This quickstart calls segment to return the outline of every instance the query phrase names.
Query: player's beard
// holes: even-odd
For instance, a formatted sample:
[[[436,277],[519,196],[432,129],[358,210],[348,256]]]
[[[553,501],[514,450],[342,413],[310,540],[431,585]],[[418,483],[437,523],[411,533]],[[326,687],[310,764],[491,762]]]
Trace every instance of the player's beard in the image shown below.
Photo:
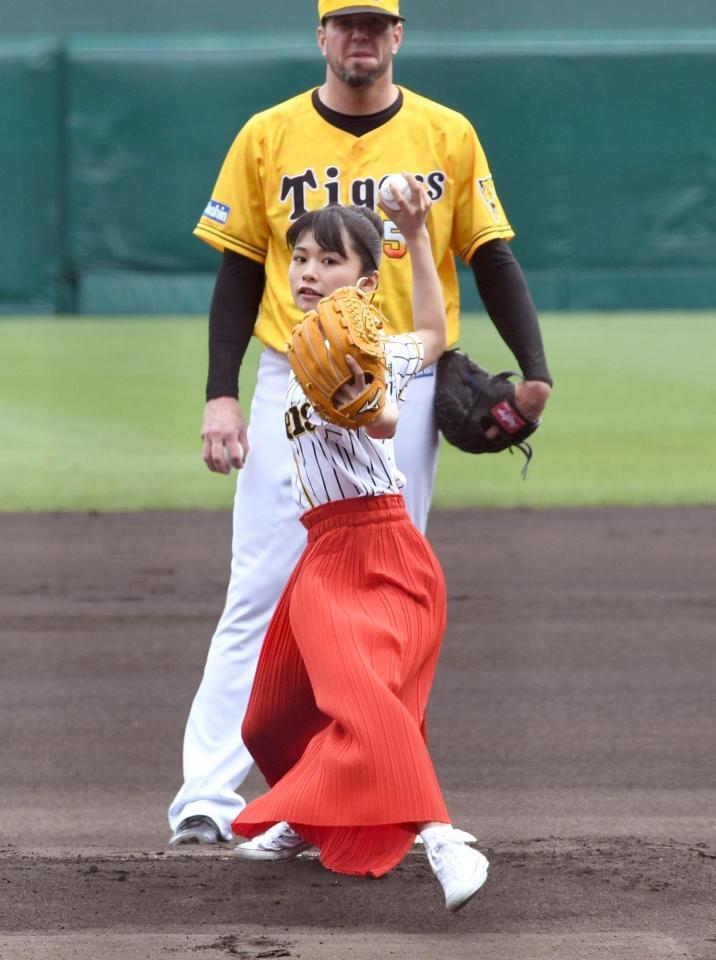
[[[331,69],[341,82],[350,87],[355,88],[371,86],[381,77],[386,73],[390,65],[390,60],[386,59],[373,70],[369,71],[351,71],[341,64],[332,63],[329,59],[329,65]]]

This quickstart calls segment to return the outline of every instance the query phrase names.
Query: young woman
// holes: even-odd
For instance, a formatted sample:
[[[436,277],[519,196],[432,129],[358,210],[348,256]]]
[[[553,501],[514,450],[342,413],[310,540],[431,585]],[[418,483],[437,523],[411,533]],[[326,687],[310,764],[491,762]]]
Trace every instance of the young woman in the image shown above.
[[[349,431],[319,418],[292,376],[286,400],[286,424],[296,466],[294,488],[309,542],[282,595],[266,636],[242,732],[243,739],[272,789],[249,804],[232,824],[235,834],[253,839],[236,847],[238,857],[284,861],[315,845],[325,866],[339,873],[380,876],[402,860],[420,832],[432,867],[444,890],[447,908],[453,912],[469,901],[486,879],[488,862],[482,854],[463,843],[453,830],[425,742],[425,713],[445,625],[446,597],[442,571],[427,541],[408,517],[400,491],[407,482],[395,467],[392,438],[397,425],[401,397],[412,376],[436,361],[445,348],[445,311],[426,224],[430,201],[418,181],[408,176],[413,198],[395,197],[401,209],[386,211],[404,236],[412,264],[414,332],[386,339],[387,399],[381,415],[365,428]],[[378,288],[383,228],[380,216],[364,208],[332,206],[300,217],[286,235],[293,254],[288,278],[295,303],[306,312],[338,287],[358,284],[366,291]],[[346,358],[355,378],[337,399],[339,405],[350,402],[364,387],[364,373],[353,358]]]

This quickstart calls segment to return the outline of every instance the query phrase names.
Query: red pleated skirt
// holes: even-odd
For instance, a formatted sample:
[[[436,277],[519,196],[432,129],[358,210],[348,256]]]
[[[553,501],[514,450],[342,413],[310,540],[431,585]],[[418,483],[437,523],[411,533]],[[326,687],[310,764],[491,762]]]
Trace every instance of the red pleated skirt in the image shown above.
[[[400,862],[414,842],[417,823],[450,821],[425,741],[425,713],[446,622],[446,595],[443,573],[430,545],[408,517],[401,495],[354,499],[321,505],[300,518],[308,530],[308,543],[282,595],[266,635],[242,731],[244,741],[272,789],[249,804],[232,824],[235,834],[251,839],[278,821],[286,821],[307,840],[318,846],[324,866],[339,873],[380,876]]]

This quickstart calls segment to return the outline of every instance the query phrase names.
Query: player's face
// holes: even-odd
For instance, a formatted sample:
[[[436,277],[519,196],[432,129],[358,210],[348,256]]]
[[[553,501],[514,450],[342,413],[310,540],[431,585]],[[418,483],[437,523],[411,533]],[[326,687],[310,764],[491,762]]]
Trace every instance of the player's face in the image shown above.
[[[317,244],[312,232],[307,231],[300,236],[292,254],[292,258],[289,270],[289,282],[294,302],[304,312],[314,308],[320,299],[342,286],[353,285],[364,275],[361,268],[361,259],[351,246],[349,238],[344,230],[343,239],[346,254],[345,258],[340,253],[328,251]],[[375,271],[369,275],[363,288],[367,290],[376,289],[379,274]]]
[[[327,18],[325,25],[318,28],[319,45],[333,73],[345,84],[352,87],[370,86],[390,68],[394,54],[398,51],[402,38],[402,22],[393,23],[392,19],[384,15],[357,14]]]

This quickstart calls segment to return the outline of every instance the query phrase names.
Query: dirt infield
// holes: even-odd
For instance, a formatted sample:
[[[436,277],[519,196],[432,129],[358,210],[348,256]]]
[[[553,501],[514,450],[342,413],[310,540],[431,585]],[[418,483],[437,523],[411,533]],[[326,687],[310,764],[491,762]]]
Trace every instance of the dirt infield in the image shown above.
[[[716,750],[716,625],[716,509],[435,512],[429,533],[445,566],[450,594],[450,623],[430,710],[430,743],[454,821],[475,833],[492,863],[489,883],[463,914],[448,916],[421,851],[379,882],[333,876],[311,857],[283,865],[238,863],[227,851],[169,852],[165,811],[179,780],[182,729],[225,589],[230,536],[228,516],[213,514],[0,516],[0,593],[3,664],[0,673],[0,776],[3,825],[0,846],[0,960],[91,958],[303,957],[307,960],[488,957],[492,960],[651,960],[716,957]],[[262,786],[254,773],[245,790],[252,797]]]

